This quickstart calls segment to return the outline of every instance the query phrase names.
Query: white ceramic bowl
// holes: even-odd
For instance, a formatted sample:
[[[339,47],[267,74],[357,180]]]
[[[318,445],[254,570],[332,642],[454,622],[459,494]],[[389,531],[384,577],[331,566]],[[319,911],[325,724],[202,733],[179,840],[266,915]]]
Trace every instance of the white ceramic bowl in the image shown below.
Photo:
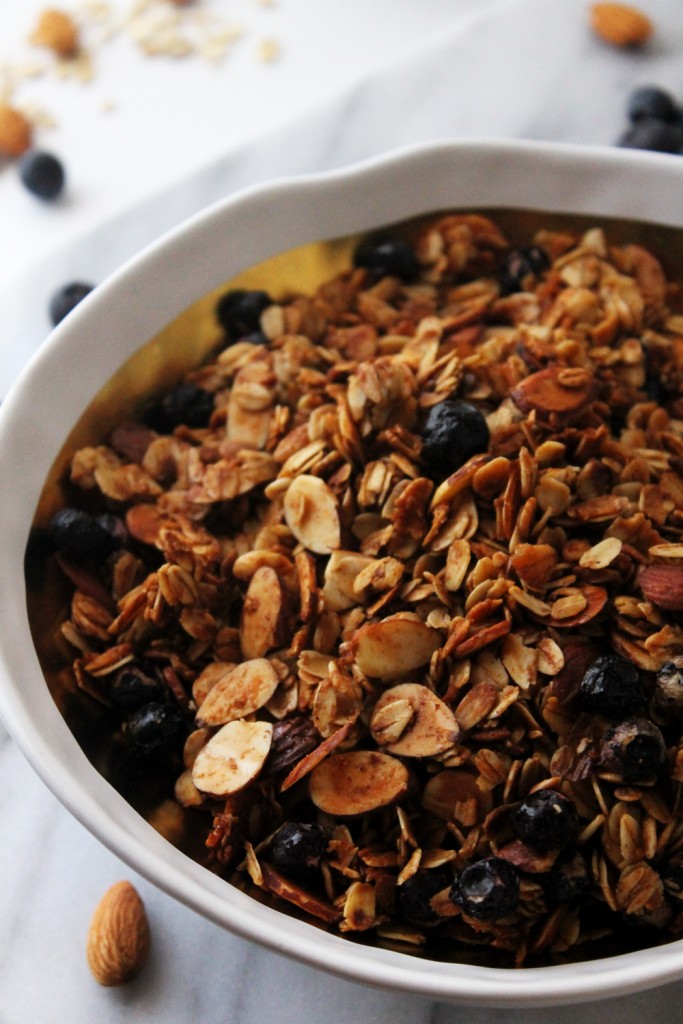
[[[572,965],[515,971],[437,962],[350,943],[258,903],[193,862],[164,840],[124,801],[86,759],[48,692],[32,643],[26,609],[23,555],[38,498],[51,466],[71,428],[100,387],[134,351],[194,301],[255,262],[303,243],[353,234],[440,209],[498,207],[589,214],[599,223],[604,216],[631,218],[683,229],[683,159],[643,153],[521,143],[478,142],[415,147],[347,170],[253,188],[216,205],[162,239],[112,276],[52,333],[0,409],[0,480],[11,482],[0,503],[0,577],[4,586],[0,612],[0,712],[12,734],[42,779],[79,820],[121,858],[159,887],[216,923],[276,951],[358,981],[464,1003],[494,1006],[552,1005],[623,994],[683,977],[683,941],[636,953]]]

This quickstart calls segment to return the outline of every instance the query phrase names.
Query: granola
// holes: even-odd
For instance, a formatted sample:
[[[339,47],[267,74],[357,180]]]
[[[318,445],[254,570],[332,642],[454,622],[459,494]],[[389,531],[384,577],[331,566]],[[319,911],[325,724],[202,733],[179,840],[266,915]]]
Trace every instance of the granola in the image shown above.
[[[409,242],[375,239],[360,260],[311,295],[228,294],[218,314],[225,334],[212,359],[98,445],[76,452],[70,482],[112,542],[98,557],[58,548],[57,559],[74,590],[63,632],[83,699],[100,701],[125,772],[113,778],[135,789],[161,778],[163,792],[149,818],[177,838],[180,824],[204,843],[203,863],[239,886],[324,927],[423,955],[513,965],[559,962],[671,940],[683,929],[683,823],[678,813],[683,775],[683,324],[680,291],[651,252],[635,244],[613,246],[599,226],[579,236],[547,229],[514,250],[497,224],[483,214],[457,213],[436,216]]]

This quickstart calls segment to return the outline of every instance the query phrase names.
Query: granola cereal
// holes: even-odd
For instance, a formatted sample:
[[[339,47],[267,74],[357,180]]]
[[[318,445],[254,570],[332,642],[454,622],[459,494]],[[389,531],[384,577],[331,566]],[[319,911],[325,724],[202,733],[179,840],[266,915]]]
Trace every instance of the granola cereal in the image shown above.
[[[683,929],[683,619],[683,319],[680,290],[652,252],[635,243],[614,245],[599,226],[583,233],[543,230],[514,248],[497,223],[482,213],[436,215],[412,237],[363,241],[352,266],[310,295],[231,290],[216,306],[222,341],[211,358],[96,445],[78,449],[69,468],[76,504],[57,513],[50,526],[55,558],[71,586],[71,604],[61,628],[81,697],[101,704],[115,755],[107,770],[124,792],[156,787],[155,822],[182,814],[208,868],[266,901],[340,933],[429,956],[514,966],[561,962],[672,940]]]

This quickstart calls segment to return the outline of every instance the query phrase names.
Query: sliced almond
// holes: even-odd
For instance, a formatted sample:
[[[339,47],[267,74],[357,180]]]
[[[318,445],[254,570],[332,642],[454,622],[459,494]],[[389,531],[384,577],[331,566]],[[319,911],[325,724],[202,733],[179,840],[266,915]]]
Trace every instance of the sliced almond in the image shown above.
[[[274,569],[282,579],[294,579],[295,575],[294,564],[284,554],[266,549],[256,549],[238,556],[232,566],[232,572],[235,578],[244,581],[250,581],[259,568],[266,566]]]
[[[421,801],[425,810],[443,821],[452,821],[456,816],[458,808],[473,800],[478,809],[479,817],[483,819],[490,810],[493,802],[490,791],[477,785],[478,774],[466,768],[446,769],[433,776],[427,783],[423,791]]]
[[[311,773],[309,784],[310,798],[318,809],[333,816],[348,817],[371,812],[392,803],[406,793],[409,783],[409,773],[404,764],[395,758],[377,751],[358,750],[332,755],[322,762]]]
[[[585,584],[576,588],[577,594],[574,599],[576,609],[575,613],[561,617],[554,617],[551,612],[549,618],[541,620],[558,628],[569,628],[587,623],[601,613],[607,603],[608,597],[607,591],[602,587]],[[579,601],[580,596],[585,601]]]
[[[321,478],[303,474],[294,479],[286,492],[284,502],[284,514],[288,526],[298,541],[311,551],[318,554],[329,554],[340,546],[341,534],[337,500],[333,492]]]
[[[354,588],[356,579],[362,571],[375,561],[370,557],[354,552],[338,550],[331,553],[325,569],[322,595],[327,608],[337,611],[347,610],[357,605],[358,601]]]
[[[235,662],[227,662],[215,661],[206,666],[192,684],[192,695],[195,703],[198,707],[202,705],[211,689],[230,671],[235,667]]]
[[[375,741],[390,753],[408,757],[432,757],[450,748],[458,739],[459,729],[453,713],[447,705],[425,686],[414,683],[406,683],[391,688],[383,693],[375,706],[369,727]],[[397,721],[406,722],[400,734],[395,738]]]
[[[211,737],[211,730],[204,728],[198,728],[189,734],[185,742],[183,749],[183,762],[186,768],[191,768],[200,750],[204,747]]]
[[[563,370],[555,366],[550,366],[524,379],[511,393],[512,400],[523,413],[534,411],[542,418],[553,417],[567,423],[585,410],[597,396],[598,386],[594,378],[587,375],[582,376],[580,386],[575,386],[577,381],[563,377]]]
[[[223,726],[199,752],[192,767],[192,780],[197,789],[212,796],[225,797],[242,789],[258,775],[270,750],[273,728],[270,723],[257,721],[252,722],[234,721]]]
[[[393,679],[407,674],[427,664],[433,653],[442,645],[442,637],[439,631],[418,620],[393,616],[376,623],[370,623],[360,628],[353,638],[351,647],[361,671],[369,676],[384,679]]]
[[[246,659],[260,658],[270,650],[288,644],[291,625],[291,600],[276,570],[268,566],[258,568],[251,579],[244,601],[240,624],[240,640],[243,653]]]
[[[213,687],[198,710],[196,721],[199,726],[218,726],[249,715],[263,707],[273,695],[279,683],[279,678],[270,662],[263,658],[249,660],[230,669]]]
[[[204,794],[199,791],[193,782],[191,769],[187,768],[179,777],[175,783],[174,792],[175,799],[183,807],[200,807],[204,802],[205,798]]]

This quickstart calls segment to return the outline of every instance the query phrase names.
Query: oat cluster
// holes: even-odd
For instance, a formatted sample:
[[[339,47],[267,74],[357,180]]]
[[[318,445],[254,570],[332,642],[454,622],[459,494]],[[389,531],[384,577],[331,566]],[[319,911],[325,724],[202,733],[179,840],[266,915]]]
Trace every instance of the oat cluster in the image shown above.
[[[679,292],[652,253],[635,244],[612,246],[600,227],[578,236],[543,230],[527,250],[513,251],[497,224],[477,213],[434,218],[412,241],[419,271],[411,280],[353,266],[309,296],[266,297],[255,337],[222,340],[214,357],[187,378],[211,398],[208,422],[159,432],[146,417],[119,425],[105,443],[77,451],[70,468],[73,485],[120,520],[117,548],[98,566],[56,556],[75,588],[63,634],[76,653],[72,670],[80,689],[107,706],[123,674],[137,673],[186,717],[173,801],[163,813],[204,835],[208,867],[327,928],[431,955],[522,965],[589,957],[600,939],[613,951],[673,938],[682,928],[683,828],[679,810],[683,762],[683,438],[683,326]],[[424,426],[430,410],[453,397],[480,410],[489,431],[488,445],[444,474],[427,463]],[[611,674],[634,692],[601,705],[591,688]],[[563,829],[533,832],[545,809],[553,808]],[[112,714],[124,749],[130,728],[121,712]],[[484,872],[484,890],[469,869]]]

